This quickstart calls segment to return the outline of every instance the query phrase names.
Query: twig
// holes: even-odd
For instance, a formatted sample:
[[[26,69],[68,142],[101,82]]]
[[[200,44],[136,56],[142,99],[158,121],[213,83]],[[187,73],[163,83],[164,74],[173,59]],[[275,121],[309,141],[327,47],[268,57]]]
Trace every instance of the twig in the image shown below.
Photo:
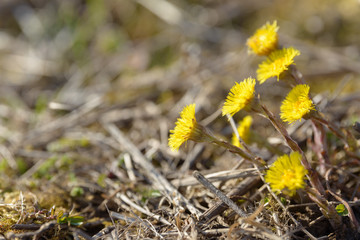
[[[171,225],[172,224],[165,219],[159,215],[155,214],[152,213],[143,208],[131,201],[128,197],[123,194],[119,193],[117,193],[117,197],[118,197],[124,202],[134,208],[140,212],[153,218],[167,225]]]
[[[53,228],[57,225],[57,221],[51,221],[49,222],[44,224],[36,231],[32,232],[28,232],[16,234],[11,232],[5,236],[9,239],[23,239],[27,237],[30,237],[38,235],[43,233]]]
[[[21,201],[21,205],[19,206],[21,206],[21,210],[19,218],[17,222],[16,221],[17,225],[23,217],[24,215],[24,200],[23,196],[22,191],[20,191],[19,198],[20,198],[19,200]]]
[[[162,176],[144,156],[132,142],[127,138],[125,136],[114,124],[103,124],[104,128],[119,142],[121,146],[133,156],[133,161],[139,165],[145,172],[148,177],[153,181],[153,187],[161,191],[165,191],[168,196],[172,199],[177,206],[186,206],[192,214],[198,217],[201,215],[200,211],[193,206],[184,196],[177,191],[174,186],[170,184],[166,178]]]
[[[128,222],[130,222],[131,223],[136,221],[136,219],[134,218],[129,217],[113,211],[110,211],[110,217],[114,218]]]
[[[283,235],[282,234],[280,226],[280,221],[278,215],[276,211],[275,210],[272,214],[272,219],[274,220],[275,224],[276,231],[279,236]]]
[[[11,229],[18,230],[37,230],[43,225],[39,224],[15,224],[11,226]]]
[[[108,234],[116,228],[113,226],[109,226],[107,227],[106,227],[101,230],[96,234],[91,237],[94,239],[98,239],[103,236],[107,234]]]
[[[108,213],[110,217],[112,223],[115,228],[115,230],[114,228],[116,236],[119,236],[118,229],[117,230],[115,222],[111,216],[109,208],[108,209],[107,204],[104,204],[104,206],[105,206]]]
[[[17,170],[17,164],[14,158],[12,153],[10,152],[8,148],[7,149],[4,145],[0,145],[0,154],[3,158],[4,159],[6,160],[11,169],[16,170]]]
[[[196,160],[203,152],[205,148],[204,145],[200,144],[196,144],[194,148],[192,150],[187,156],[184,163],[183,164],[180,170],[181,173],[185,173],[187,171],[194,165]]]
[[[243,178],[258,175],[254,172],[257,170],[249,168],[251,169],[244,169],[234,170],[222,171],[209,174],[205,175],[206,178],[211,182],[225,181],[231,179],[239,178]],[[191,186],[198,185],[199,183],[193,176],[182,179],[175,179],[170,182],[175,185],[180,187],[185,186]]]
[[[134,173],[134,171],[131,160],[130,155],[127,153],[125,153],[124,156],[123,155],[125,165],[130,181],[136,182],[136,177]]]
[[[199,172],[198,171],[194,171],[193,176],[204,186],[208,189],[214,194],[218,197],[232,209],[239,215],[242,217],[246,217],[246,214],[229,198],[220,190],[217,188],[209,181]]]
[[[234,189],[227,194],[227,197],[231,199],[232,201],[236,201],[240,199],[242,195],[246,194],[247,192],[261,184],[261,179],[257,176],[255,177],[249,177],[244,180]],[[206,211],[203,214],[201,218],[204,219],[199,223],[203,223],[206,222],[210,220],[216,216],[222,213],[227,209],[228,209],[228,205],[221,201],[219,201]]]
[[[308,203],[300,204],[288,205],[287,208],[307,207],[312,206],[316,206],[317,204],[313,202]],[[350,201],[348,202],[350,206],[360,206],[360,200],[356,201]],[[339,204],[342,202],[334,201],[329,201],[328,203],[333,205],[335,204]]]
[[[317,222],[323,219],[325,219],[325,217],[326,216],[322,215],[320,216],[314,220],[313,220],[307,225],[311,226],[315,224],[317,224]]]
[[[73,235],[78,235],[82,237],[81,239],[89,240],[93,240],[93,238],[87,234],[82,230],[81,229],[72,227],[72,228],[69,229],[72,231]]]
[[[251,228],[239,228],[233,231],[241,233],[245,233],[247,235],[257,236],[263,239],[268,239],[279,240],[284,239],[277,236],[267,229],[266,229],[258,223],[254,222],[251,222],[253,223],[249,223],[256,227],[255,229]],[[259,227],[261,230],[263,231],[259,231]],[[229,230],[229,231],[230,232],[232,229]]]
[[[217,235],[221,234],[226,233],[231,229],[229,228],[221,228],[219,229],[212,229],[204,230],[200,230],[201,233],[205,235]]]
[[[218,235],[226,233],[229,231],[229,228],[218,228],[220,229],[215,229],[201,230],[200,228],[199,232],[204,235],[206,236],[213,235]],[[159,235],[166,237],[174,236],[178,236],[179,235],[178,231],[167,231],[169,232],[162,233]]]

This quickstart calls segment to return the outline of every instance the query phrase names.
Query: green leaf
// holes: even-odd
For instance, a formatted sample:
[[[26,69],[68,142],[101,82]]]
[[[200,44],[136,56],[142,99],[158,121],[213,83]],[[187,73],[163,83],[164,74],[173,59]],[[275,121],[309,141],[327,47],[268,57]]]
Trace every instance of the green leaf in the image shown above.
[[[83,195],[84,193],[84,191],[82,187],[73,187],[70,193],[70,196],[75,197],[79,197]]]
[[[337,213],[341,216],[348,216],[348,211],[344,205],[342,204],[338,204],[336,207],[336,209]]]
[[[65,218],[61,217],[65,214],[63,213],[65,212],[61,211],[58,213],[57,219],[57,223],[62,224],[60,223],[64,223],[61,221]]]
[[[62,211],[61,210],[58,214],[57,220],[58,224],[67,224],[73,226],[77,226],[81,225],[84,221],[85,219],[84,217],[75,215],[76,216],[69,216],[69,214]]]
[[[78,226],[82,224],[84,222],[85,218],[81,216],[70,216],[72,217],[67,217],[67,221],[70,225],[74,226]]]

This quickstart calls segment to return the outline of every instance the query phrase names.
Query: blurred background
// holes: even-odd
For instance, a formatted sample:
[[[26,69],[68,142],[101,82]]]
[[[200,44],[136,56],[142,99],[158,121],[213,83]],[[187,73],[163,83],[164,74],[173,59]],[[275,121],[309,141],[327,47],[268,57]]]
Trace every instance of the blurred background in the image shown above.
[[[278,21],[281,46],[293,46],[303,53],[295,61],[299,69],[304,75],[314,94],[320,94],[320,101],[324,101],[323,110],[335,113],[333,117],[350,125],[358,117],[359,90],[360,2],[355,0],[335,1],[268,1],[264,0],[244,1],[184,1],[142,0],[134,1],[112,0],[99,1],[61,0],[3,0],[0,4],[0,136],[6,147],[2,155],[16,168],[16,151],[26,147],[44,150],[49,142],[62,136],[69,127],[89,127],[97,133],[96,121],[116,122],[143,149],[154,143],[148,140],[153,140],[166,150],[168,130],[172,128],[180,110],[184,105],[196,102],[199,120],[210,116],[213,130],[228,136],[231,131],[222,118],[216,118],[230,88],[234,83],[250,76],[256,76],[256,67],[263,58],[247,54],[246,40],[255,30],[266,22]],[[257,88],[262,98],[275,113],[279,113],[279,104],[290,87],[272,78]],[[90,119],[84,116],[69,125],[60,126],[59,118],[89,105],[90,111],[100,108]],[[267,123],[259,119],[257,130],[267,132]],[[338,105],[330,102],[342,95]],[[26,161],[26,169],[35,163]]]
[[[152,102],[158,104],[160,100],[172,109],[182,95],[191,88],[207,91],[204,95],[209,97],[210,104],[215,104],[224,97],[216,98],[219,90],[227,90],[235,81],[239,81],[248,76],[255,76],[256,67],[261,58],[247,55],[245,43],[248,36],[267,21],[277,20],[280,27],[280,43],[284,46],[293,46],[301,50],[302,54],[296,61],[298,66],[310,84],[316,86],[315,90],[334,91],[338,82],[345,77],[352,83],[348,84],[345,91],[356,90],[356,80],[359,69],[359,2],[354,0],[338,1],[266,1],[262,0],[246,1],[176,1],[152,0],[127,1],[117,0],[95,1],[65,0],[61,1],[23,0],[5,0],[0,2],[0,65],[2,101],[8,101],[19,96],[27,107],[33,109],[38,101],[55,101],[72,108],[87,102],[95,95],[106,95],[109,100],[118,103],[132,99],[139,104],[150,95],[157,95]],[[208,83],[215,88],[207,87]]]
[[[3,0],[0,4],[0,99],[2,106],[2,122],[7,120],[13,108],[22,108],[22,113],[4,124],[0,133],[6,138],[17,138],[17,131],[25,131],[49,121],[51,117],[34,120],[33,114],[45,111],[50,115],[72,110],[98,97],[102,97],[103,104],[110,105],[114,104],[142,109],[138,114],[162,115],[174,121],[179,111],[186,104],[196,102],[206,115],[210,115],[219,108],[233,83],[249,76],[255,76],[256,67],[264,58],[249,55],[245,44],[248,37],[259,27],[268,21],[278,20],[281,45],[298,47],[302,54],[296,58],[296,64],[315,93],[336,94],[354,92],[359,88],[360,2],[355,0],[335,1],[267,1],[263,0],[245,1],[186,1],[142,0],[134,1],[112,0],[99,1],[61,0]],[[264,99],[284,97],[276,94],[283,92],[286,85],[276,84],[274,79],[258,87]],[[261,89],[273,88],[270,93]]]

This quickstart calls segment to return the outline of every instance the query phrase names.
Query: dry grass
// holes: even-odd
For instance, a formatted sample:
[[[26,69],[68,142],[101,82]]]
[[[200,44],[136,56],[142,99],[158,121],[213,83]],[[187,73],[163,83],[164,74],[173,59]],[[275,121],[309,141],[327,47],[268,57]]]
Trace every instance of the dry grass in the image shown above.
[[[295,198],[271,195],[266,185],[259,177],[260,171],[224,149],[207,144],[195,144],[190,142],[177,153],[171,152],[167,145],[168,134],[183,106],[195,102],[197,106],[196,118],[223,139],[231,139],[232,130],[226,118],[221,117],[220,109],[228,91],[234,82],[255,75],[257,64],[263,59],[248,55],[245,45],[246,38],[265,21],[277,19],[280,27],[280,43],[285,46],[295,46],[303,53],[295,61],[311,88],[313,98],[331,122],[340,126],[359,137],[351,126],[360,117],[359,44],[358,28],[360,11],[355,1],[316,1],[238,1],[170,2],[159,0],[117,1],[9,0],[0,2],[0,157],[0,239],[255,239],[326,239],[330,238],[359,239],[359,229],[354,229],[353,224],[360,220],[360,154],[358,148],[350,154],[344,148],[344,143],[328,130],[326,134],[330,163],[324,167],[332,172],[326,176],[324,171],[319,180],[327,191],[326,198],[332,207],[344,200],[352,207],[355,220],[344,215],[340,229],[333,229],[316,204],[300,192]],[[288,126],[288,131],[305,153],[315,169],[318,165],[312,128],[310,121],[302,121]],[[273,79],[256,88],[263,100],[274,114],[278,115],[281,101],[289,90],[289,84]],[[290,149],[268,121],[254,115],[253,131],[271,143],[280,152],[289,153]],[[255,143],[250,146],[253,153],[271,163],[278,155]],[[236,203],[234,210],[228,207],[221,192]],[[195,171],[205,176],[205,182],[200,185],[199,176]],[[211,192],[211,181],[218,192]],[[241,119],[244,115],[239,113],[235,120]]]

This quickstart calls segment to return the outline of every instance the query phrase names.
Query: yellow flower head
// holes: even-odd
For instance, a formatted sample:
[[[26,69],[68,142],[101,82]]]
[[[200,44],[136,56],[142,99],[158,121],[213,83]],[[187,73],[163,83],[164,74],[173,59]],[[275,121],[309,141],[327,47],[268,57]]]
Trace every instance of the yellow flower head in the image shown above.
[[[239,111],[244,108],[249,106],[254,96],[255,87],[256,81],[252,78],[248,78],[246,79],[240,83],[235,83],[235,84],[231,89],[229,93],[222,109],[222,115],[230,114],[232,116]]]
[[[279,28],[278,29],[277,22],[275,21],[271,24],[268,22],[256,31],[254,35],[252,36],[247,40],[247,44],[251,51],[258,55],[267,55],[271,52],[277,48],[278,40],[278,36],[277,32]]]
[[[258,80],[261,84],[265,82],[268,78],[275,77],[275,75],[279,81],[279,78],[280,74],[287,70],[289,66],[293,63],[293,58],[296,56],[300,55],[300,51],[297,50],[291,47],[290,48],[286,48],[274,51],[270,54],[266,60],[259,65],[257,72],[257,76]]]
[[[250,128],[253,121],[252,117],[250,116],[245,116],[241,122],[240,120],[237,130],[241,139],[247,144],[249,143],[250,132]],[[239,147],[243,147],[236,136],[235,132],[232,137],[232,143],[233,145]]]
[[[195,116],[195,104],[191,104],[189,105],[184,107],[180,114],[180,118],[178,118],[174,130],[170,130],[171,135],[170,136],[168,140],[168,144],[170,148],[174,151],[178,150],[181,145],[188,140],[191,139],[197,130],[197,122]]]
[[[269,168],[266,173],[265,180],[270,186],[273,191],[278,194],[278,193],[282,192],[290,196],[294,195],[297,189],[304,188],[305,184],[305,176],[307,173],[307,171],[301,163],[301,154],[298,152],[291,152],[290,156],[286,155],[280,156]]]
[[[308,114],[311,110],[315,110],[315,107],[312,101],[309,97],[309,92],[310,88],[309,86],[305,84],[300,84],[302,85],[296,85],[289,93],[283,102],[280,108],[281,113],[280,114],[281,119],[286,122],[291,123],[295,121],[300,120],[301,122],[301,118]]]

